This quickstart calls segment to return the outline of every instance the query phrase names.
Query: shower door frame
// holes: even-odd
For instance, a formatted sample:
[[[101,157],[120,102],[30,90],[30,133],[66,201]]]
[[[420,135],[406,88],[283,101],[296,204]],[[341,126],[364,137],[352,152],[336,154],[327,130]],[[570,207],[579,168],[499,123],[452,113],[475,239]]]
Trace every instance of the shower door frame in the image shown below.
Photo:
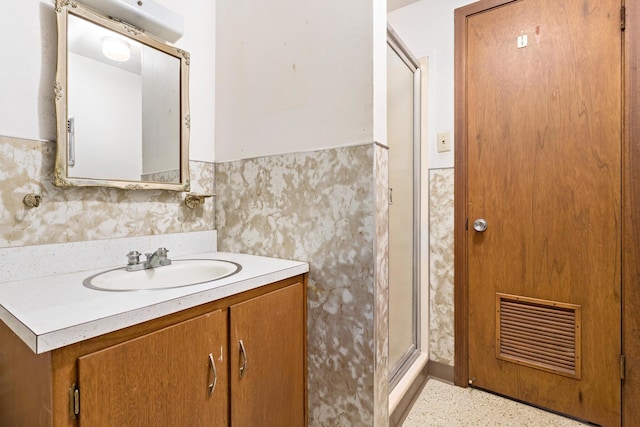
[[[389,378],[390,392],[397,385],[421,353],[421,319],[420,264],[421,256],[420,252],[421,220],[421,186],[421,153],[420,149],[421,135],[421,98],[422,94],[421,83],[421,70],[419,61],[415,58],[392,28],[387,26],[387,44],[413,73],[414,78],[413,97],[413,222],[413,249],[412,276],[413,292],[412,296],[413,324],[412,334],[413,338],[413,344],[400,359],[396,366],[389,366]]]

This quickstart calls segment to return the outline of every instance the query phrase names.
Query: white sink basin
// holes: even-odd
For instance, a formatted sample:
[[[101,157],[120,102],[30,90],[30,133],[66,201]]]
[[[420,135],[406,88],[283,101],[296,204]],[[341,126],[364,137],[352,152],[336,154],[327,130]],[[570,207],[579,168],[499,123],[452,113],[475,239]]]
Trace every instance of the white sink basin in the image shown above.
[[[135,271],[127,271],[124,267],[110,270],[88,277],[83,282],[84,286],[93,289],[107,291],[126,291],[167,289],[194,285],[224,278],[233,275],[241,270],[241,266],[231,261],[203,259],[189,259],[187,260],[173,260],[171,265]]]

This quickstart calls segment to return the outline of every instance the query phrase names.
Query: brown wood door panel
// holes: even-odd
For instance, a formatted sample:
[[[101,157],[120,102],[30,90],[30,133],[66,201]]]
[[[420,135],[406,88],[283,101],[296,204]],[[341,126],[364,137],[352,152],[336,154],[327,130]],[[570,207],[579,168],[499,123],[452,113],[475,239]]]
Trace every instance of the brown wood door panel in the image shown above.
[[[230,368],[231,382],[231,425],[241,427],[249,426],[282,427],[301,426],[305,425],[304,338],[304,312],[303,285],[299,283],[230,307],[231,335],[230,345],[231,347]],[[244,362],[239,345],[239,340],[243,341],[247,361],[244,375],[240,377],[240,368]]]
[[[627,23],[625,33],[625,89],[626,126],[624,161],[624,201],[623,210],[624,214],[623,239],[624,326],[623,330],[624,354],[627,359],[623,393],[623,425],[630,427],[640,427],[640,406],[638,398],[640,394],[640,325],[640,224],[640,166],[640,97],[640,75],[638,71],[640,67],[640,24],[640,3],[627,1],[626,5]]]
[[[80,407],[79,426],[84,427],[137,425],[142,426],[228,426],[228,411],[227,310],[218,310],[82,357],[78,358],[78,372],[80,395]],[[216,364],[217,380],[214,391],[210,396],[208,386],[214,379],[209,360],[211,353]]]
[[[605,425],[620,424],[620,385],[619,370],[621,310],[621,207],[622,71],[620,17],[620,0],[580,2],[556,0],[520,0],[466,17],[466,41],[464,62],[466,79],[466,206],[469,229],[467,238],[469,378],[473,385]],[[579,378],[572,378],[496,358],[496,293],[502,293],[579,306],[583,317],[579,333],[581,354]],[[472,231],[475,218],[486,218],[489,228],[483,233]],[[526,34],[527,46],[518,49],[517,38]]]

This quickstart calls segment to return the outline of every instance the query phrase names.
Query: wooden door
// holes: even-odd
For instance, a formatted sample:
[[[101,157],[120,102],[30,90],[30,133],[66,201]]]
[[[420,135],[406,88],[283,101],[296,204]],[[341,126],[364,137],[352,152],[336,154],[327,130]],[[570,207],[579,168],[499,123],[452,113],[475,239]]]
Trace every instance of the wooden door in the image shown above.
[[[620,25],[621,0],[525,0],[509,2],[491,0],[457,13],[459,46],[465,53],[458,57],[458,72],[464,76],[463,98],[456,118],[463,123],[458,167],[463,166],[456,179],[464,179],[462,195],[468,228],[461,242],[466,247],[465,268],[455,270],[467,274],[468,379],[472,385],[609,427],[620,424],[621,400],[620,363],[621,341],[621,243],[622,35]]]
[[[227,312],[218,310],[121,344],[78,358],[78,376],[80,395],[79,426],[84,427],[111,426],[228,426],[229,407],[228,402]],[[209,387],[215,382],[215,388]]]
[[[230,307],[231,335],[230,369],[231,381],[231,425],[239,427],[259,426],[270,427],[288,427],[305,425],[305,351],[304,332],[306,319],[304,315],[305,302],[302,284],[298,283]]]

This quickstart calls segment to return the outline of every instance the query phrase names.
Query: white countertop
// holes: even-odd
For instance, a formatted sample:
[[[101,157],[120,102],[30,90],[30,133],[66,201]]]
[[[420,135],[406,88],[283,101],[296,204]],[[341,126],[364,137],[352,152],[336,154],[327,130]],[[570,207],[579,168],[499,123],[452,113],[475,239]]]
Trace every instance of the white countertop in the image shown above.
[[[211,252],[180,257],[174,259],[218,259],[232,261],[241,265],[242,269],[234,275],[207,283],[173,289],[114,292],[89,289],[82,284],[83,279],[110,268],[0,283],[0,319],[5,323],[36,353],[42,353],[133,325],[226,297],[310,271],[308,263],[249,255],[219,252]]]

